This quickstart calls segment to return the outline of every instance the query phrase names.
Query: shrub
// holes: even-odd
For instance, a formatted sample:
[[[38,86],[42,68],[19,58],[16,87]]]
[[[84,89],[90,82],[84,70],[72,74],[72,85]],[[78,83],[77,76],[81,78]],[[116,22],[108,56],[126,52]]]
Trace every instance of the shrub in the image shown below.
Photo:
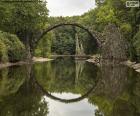
[[[0,62],[7,62],[8,61],[7,48],[3,42],[2,41],[1,39],[0,41]]]
[[[123,23],[120,27],[121,31],[125,36],[125,37],[129,38],[127,37],[131,37],[132,30],[132,26],[131,25],[127,23]]]
[[[4,32],[0,32],[0,39],[6,47],[7,51],[7,54],[9,61],[14,62],[18,61],[23,60],[26,54],[24,53],[26,53],[25,50],[25,46],[21,42],[16,35],[11,34]],[[4,47],[3,48],[4,50]]]

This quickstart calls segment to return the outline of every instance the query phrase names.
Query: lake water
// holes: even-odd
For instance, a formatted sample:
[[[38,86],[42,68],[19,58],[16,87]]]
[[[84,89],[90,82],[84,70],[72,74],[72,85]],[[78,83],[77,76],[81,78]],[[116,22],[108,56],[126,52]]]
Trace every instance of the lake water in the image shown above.
[[[37,63],[30,65],[16,66],[5,68],[0,70],[0,116],[140,116],[140,75],[132,69],[125,66],[119,65],[103,65],[98,67],[91,63],[89,63],[83,60],[76,60],[71,57],[59,57],[55,59],[55,60],[43,63]]]

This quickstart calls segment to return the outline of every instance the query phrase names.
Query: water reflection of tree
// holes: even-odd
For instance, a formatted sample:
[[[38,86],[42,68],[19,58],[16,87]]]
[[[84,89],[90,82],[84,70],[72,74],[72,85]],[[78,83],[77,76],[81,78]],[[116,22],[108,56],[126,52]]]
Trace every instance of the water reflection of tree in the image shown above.
[[[98,67],[91,65],[93,64],[84,63],[84,61],[76,62],[74,60],[68,59],[62,59],[58,61],[49,62],[45,64],[47,65],[41,64],[35,65],[35,70],[36,74],[35,74],[39,83],[48,91],[51,92],[60,92],[58,93],[65,92],[79,93],[81,94],[85,93],[90,89],[92,88],[95,83],[97,68]],[[46,71],[41,71],[44,70]]]
[[[106,116],[140,116],[140,78],[139,74],[128,68],[124,66],[114,65],[102,65],[101,72],[98,69],[98,68],[89,63],[85,63],[77,64],[73,61],[67,62],[66,59],[60,59],[62,60],[52,62],[48,62],[45,64],[35,64],[32,69],[32,66],[22,67],[14,67],[7,69],[1,70],[0,73],[0,116],[46,116],[48,112],[48,107],[47,102],[43,99],[44,93],[39,89],[37,85],[34,81],[34,77],[36,77],[38,81],[45,89],[51,92],[69,92],[83,94],[87,92],[95,83],[97,78],[100,79],[97,85],[95,90],[88,96],[87,96],[90,103],[97,105],[99,109],[96,112],[95,116],[102,116],[103,113]],[[78,78],[75,77],[77,72]]]
[[[138,92],[134,93],[136,87],[138,91],[140,89],[138,85],[139,82],[140,85],[140,81],[138,82],[137,83],[135,82],[138,78],[133,70],[131,70],[124,66],[120,65],[117,65],[111,64],[109,65],[102,65],[101,70],[101,79],[97,86],[97,87],[94,93],[90,96],[89,100],[90,102],[95,104],[99,107],[99,111],[97,112],[104,112],[102,113],[106,116],[125,116],[123,115],[130,116],[136,116],[140,115],[140,96],[136,95],[140,92],[136,91]]]
[[[122,93],[126,86],[127,82],[127,67],[120,65],[115,65],[111,64],[113,65],[102,65],[101,69],[102,77],[99,87],[100,93],[98,94],[102,93],[102,95],[106,96],[106,97],[111,99],[109,100],[112,100],[116,98],[116,96],[118,96]]]
[[[82,74],[85,62],[86,61],[82,61],[76,60],[75,63],[75,68],[76,66],[75,71],[76,69],[75,74],[76,72],[75,83],[77,79],[78,81],[78,78],[82,76],[81,74]]]
[[[47,102],[44,100],[42,96],[43,96],[42,92],[40,92],[33,80],[32,76],[32,72],[28,73],[30,66],[27,66],[26,69],[28,70],[19,70],[22,68],[17,68],[17,70],[15,70],[12,66],[12,69],[10,68],[7,74],[3,74],[3,72],[1,72],[1,75],[3,75],[2,79],[5,78],[6,78],[6,84],[5,86],[1,86],[0,89],[5,90],[7,90],[7,89],[6,85],[8,85],[8,89],[9,90],[4,92],[7,92],[5,97],[2,98],[0,102],[0,116],[47,116],[48,110]],[[0,81],[2,84],[3,85],[4,85],[3,82],[5,83],[5,81]],[[13,86],[14,84],[14,89],[17,91],[13,91]],[[24,81],[22,81],[22,77],[23,79],[24,77]],[[1,97],[3,94],[0,95],[0,96]],[[20,79],[21,81],[21,82],[19,81]],[[24,73],[21,72],[23,71]],[[11,80],[12,78],[12,82]],[[21,83],[22,82],[22,85]]]
[[[25,72],[26,72],[24,67],[13,67],[9,69],[8,68],[2,69],[0,71],[0,78],[1,76],[0,81],[0,97],[2,97],[10,95],[17,92],[20,87],[24,82],[25,80],[25,76],[24,78]]]

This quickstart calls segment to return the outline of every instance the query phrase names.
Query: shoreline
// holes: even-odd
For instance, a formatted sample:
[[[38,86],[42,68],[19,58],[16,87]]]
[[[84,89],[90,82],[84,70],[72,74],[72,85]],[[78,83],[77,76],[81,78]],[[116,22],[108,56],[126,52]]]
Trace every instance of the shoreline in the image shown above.
[[[33,57],[32,61],[35,62],[45,62],[55,60],[53,59],[40,57]]]
[[[0,69],[8,67],[15,66],[19,65],[28,64],[28,63],[24,61],[21,61],[13,63],[9,62],[5,63],[0,63]]]
[[[18,61],[20,62],[11,63],[13,62],[0,63],[0,69],[13,66],[18,66],[26,64],[30,64],[30,62],[22,61]],[[46,58],[40,57],[33,57],[31,64],[32,63],[39,62],[43,62],[52,61],[53,59]]]
[[[122,62],[119,63],[125,65],[133,69],[137,72],[140,73],[140,63],[133,62],[129,60]],[[98,66],[99,66],[100,63],[99,62],[96,58],[97,57],[93,57],[93,58],[86,60],[86,61],[94,64]]]
[[[136,72],[140,73],[140,63],[133,62],[129,60],[127,61],[125,61],[120,64],[122,64],[134,69]],[[13,66],[18,66],[26,64],[30,64],[30,62],[23,61],[19,61],[19,62],[12,63],[10,62],[4,63],[0,63],[0,69]],[[31,63],[40,62],[45,62],[54,60],[54,59],[39,57],[34,57],[33,56],[32,61]],[[98,56],[95,56],[91,58],[86,60],[86,61],[94,64],[98,66],[100,65],[99,61],[97,57]]]

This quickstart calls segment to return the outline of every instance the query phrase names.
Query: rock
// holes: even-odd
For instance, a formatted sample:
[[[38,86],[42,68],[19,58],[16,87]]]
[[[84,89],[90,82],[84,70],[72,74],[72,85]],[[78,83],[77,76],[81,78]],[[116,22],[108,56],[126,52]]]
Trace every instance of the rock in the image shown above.
[[[140,69],[136,70],[136,71],[140,73]]]
[[[100,64],[100,55],[98,54],[94,55],[93,55],[91,59],[85,60],[87,61],[95,64],[98,65]]]
[[[32,61],[33,59],[33,62],[44,62],[54,60],[52,59],[40,57],[33,57]]]
[[[128,56],[127,58],[128,48],[128,43],[127,41],[123,36],[118,28],[113,24],[110,24],[107,26],[106,27],[103,34],[105,38],[105,42],[103,46],[102,47],[102,58],[105,59],[118,60],[123,61],[127,60]]]
[[[140,73],[140,63],[132,62],[128,60],[129,61],[122,62],[122,64],[129,66],[129,67],[134,69],[136,71]]]
[[[138,69],[140,69],[140,63],[132,65],[133,68],[137,70]]]

